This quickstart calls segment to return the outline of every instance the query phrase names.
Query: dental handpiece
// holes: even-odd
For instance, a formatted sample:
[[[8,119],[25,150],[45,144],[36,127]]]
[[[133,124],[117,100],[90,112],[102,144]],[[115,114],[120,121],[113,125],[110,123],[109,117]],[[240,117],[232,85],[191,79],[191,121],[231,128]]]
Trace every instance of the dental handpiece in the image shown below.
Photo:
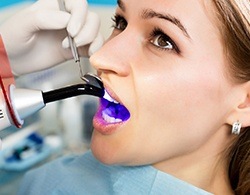
[[[105,93],[104,87],[102,82],[100,78],[93,74],[88,73],[84,75],[83,79],[86,83],[73,85],[50,91],[44,92],[37,90],[16,88],[12,86],[10,91],[11,101],[15,111],[15,113],[21,125],[22,124],[22,120],[43,108],[48,103],[64,99],[81,95],[90,95],[99,97],[103,97]]]

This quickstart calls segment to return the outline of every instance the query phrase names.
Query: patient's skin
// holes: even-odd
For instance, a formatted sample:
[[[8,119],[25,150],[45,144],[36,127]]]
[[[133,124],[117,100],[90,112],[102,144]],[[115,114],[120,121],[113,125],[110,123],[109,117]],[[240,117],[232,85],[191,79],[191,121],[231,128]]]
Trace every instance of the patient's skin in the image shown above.
[[[234,122],[230,114],[235,105],[239,104],[242,94],[239,87],[231,82],[228,75],[227,62],[223,54],[223,47],[220,34],[215,22],[211,1],[201,0],[160,0],[156,1],[150,0],[139,1],[129,0],[121,0],[116,11],[115,29],[109,39],[101,49],[91,57],[91,63],[97,70],[111,96],[126,107],[130,113],[130,118],[124,122],[112,123],[103,120],[99,111],[94,120],[94,131],[91,146],[94,155],[101,161],[108,164],[135,165],[151,164],[158,169],[173,175],[208,191],[227,194],[232,192],[225,173],[226,169],[224,162],[220,160],[221,154],[231,141],[230,132],[228,125]]]

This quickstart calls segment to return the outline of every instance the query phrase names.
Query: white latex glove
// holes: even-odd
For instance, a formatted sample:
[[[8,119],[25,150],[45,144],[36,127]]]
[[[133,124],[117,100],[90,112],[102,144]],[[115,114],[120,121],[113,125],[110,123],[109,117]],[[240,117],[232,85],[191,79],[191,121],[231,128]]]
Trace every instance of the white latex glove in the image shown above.
[[[19,75],[36,71],[48,68],[69,59],[73,58],[67,37],[66,29],[73,38],[78,48],[79,55],[87,57],[97,50],[103,43],[103,38],[99,32],[100,20],[97,14],[87,10],[87,4],[86,0],[64,0],[66,9],[68,13],[59,10],[59,5],[57,0],[38,0],[37,2],[13,16],[0,26],[0,33],[3,39],[13,72],[15,75]]]

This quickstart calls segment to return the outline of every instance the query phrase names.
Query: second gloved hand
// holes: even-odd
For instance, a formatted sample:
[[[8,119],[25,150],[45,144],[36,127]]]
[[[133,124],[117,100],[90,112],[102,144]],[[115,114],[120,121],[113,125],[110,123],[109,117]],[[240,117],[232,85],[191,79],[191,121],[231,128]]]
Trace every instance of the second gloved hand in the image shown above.
[[[3,39],[13,72],[15,75],[19,75],[41,70],[48,68],[67,60],[73,58],[68,42],[66,29],[73,38],[78,48],[79,54],[86,57],[90,55],[100,47],[103,43],[103,38],[99,32],[100,20],[97,14],[88,11],[86,0],[64,0],[67,12],[60,11],[58,1],[56,0],[38,0],[37,2],[13,16],[0,26],[0,33]]]

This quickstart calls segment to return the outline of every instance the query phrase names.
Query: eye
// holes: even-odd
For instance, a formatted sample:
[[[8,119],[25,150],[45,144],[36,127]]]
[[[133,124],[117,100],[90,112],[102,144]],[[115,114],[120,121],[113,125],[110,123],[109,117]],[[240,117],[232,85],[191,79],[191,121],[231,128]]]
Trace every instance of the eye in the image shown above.
[[[167,50],[173,50],[177,52],[178,53],[180,53],[180,51],[177,46],[171,38],[167,35],[160,29],[154,29],[152,33],[151,32],[151,37],[150,42],[155,46],[160,49]]]
[[[167,37],[163,35],[158,35],[154,37],[155,38],[151,40],[151,44],[152,43],[158,47],[165,49],[169,49],[170,50],[174,49],[173,46],[169,41],[168,37]]]
[[[120,15],[114,15],[114,17],[112,19],[114,23],[112,26],[114,28],[121,31],[125,30],[127,26],[127,20],[126,22],[125,18]]]

